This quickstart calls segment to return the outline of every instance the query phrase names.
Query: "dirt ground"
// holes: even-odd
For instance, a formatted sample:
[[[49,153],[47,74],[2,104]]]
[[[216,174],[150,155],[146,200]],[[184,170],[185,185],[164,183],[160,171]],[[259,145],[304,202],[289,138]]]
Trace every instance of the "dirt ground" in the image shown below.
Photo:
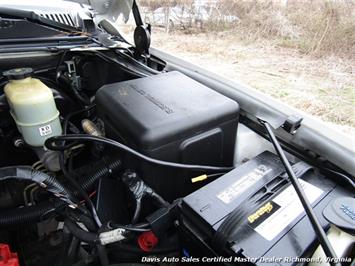
[[[161,30],[153,30],[152,46],[168,52],[226,77],[251,86],[282,101],[317,117],[348,135],[355,136],[355,64],[354,59],[344,59],[334,56],[319,58],[303,55],[293,49],[281,47],[273,44],[271,40],[254,43],[244,43],[239,41],[227,32],[188,34],[178,31],[167,34]]]

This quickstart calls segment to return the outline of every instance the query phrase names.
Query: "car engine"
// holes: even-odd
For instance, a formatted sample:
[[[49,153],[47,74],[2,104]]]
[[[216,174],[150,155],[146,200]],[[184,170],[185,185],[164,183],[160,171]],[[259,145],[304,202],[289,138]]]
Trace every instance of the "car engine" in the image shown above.
[[[260,136],[248,129],[237,102],[177,71],[164,72],[164,62],[151,56],[145,64],[132,59],[130,49],[122,49],[115,52],[90,50],[43,53],[35,56],[25,53],[9,59],[4,54],[0,58],[0,69],[3,74],[0,81],[0,256],[10,265],[35,266],[48,265],[138,265],[144,263],[159,265],[198,262],[212,262],[222,264],[262,265],[270,262],[278,265],[300,263],[291,258],[312,258],[318,246],[317,238],[279,158]],[[354,255],[354,205],[352,188],[326,173],[288,153],[294,171],[323,229],[336,230],[342,241],[340,252],[343,257]],[[249,156],[235,153],[241,145],[247,146]],[[289,261],[268,261],[266,259],[288,257]],[[241,138],[246,129],[249,137]],[[332,217],[337,214],[336,222]]]

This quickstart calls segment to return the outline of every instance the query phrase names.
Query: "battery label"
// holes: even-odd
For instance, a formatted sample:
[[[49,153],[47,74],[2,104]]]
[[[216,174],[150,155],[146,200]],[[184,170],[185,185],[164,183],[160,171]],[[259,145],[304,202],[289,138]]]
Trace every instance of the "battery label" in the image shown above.
[[[250,224],[253,229],[266,239],[270,241],[274,238],[280,233],[294,220],[304,211],[303,205],[299,199],[297,194],[295,190],[291,184],[282,192],[271,201],[271,204],[278,206],[277,210],[270,215],[268,215],[267,219],[263,219],[262,223],[255,227]],[[303,180],[299,179],[299,181],[311,205],[322,195],[323,191],[317,187]]]
[[[248,221],[251,227],[255,229],[258,226],[262,223],[278,210],[280,207],[279,205],[273,202],[268,202],[262,206],[257,210],[255,212],[248,216]]]
[[[268,173],[272,170],[272,169],[264,165],[260,165],[246,175],[241,178],[226,189],[217,194],[217,197],[226,204],[228,204],[231,202],[250,187],[252,186],[261,179]]]

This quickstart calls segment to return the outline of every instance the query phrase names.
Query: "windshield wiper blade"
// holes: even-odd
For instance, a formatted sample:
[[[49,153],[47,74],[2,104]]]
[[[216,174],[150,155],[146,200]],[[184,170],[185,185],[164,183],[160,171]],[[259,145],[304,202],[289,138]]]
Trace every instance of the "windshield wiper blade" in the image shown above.
[[[79,28],[68,25],[52,20],[39,16],[39,15],[32,11],[21,10],[17,9],[0,7],[0,16],[5,16],[18,19],[25,19],[30,22],[50,27],[55,29],[64,31],[69,32],[77,32],[82,30]]]

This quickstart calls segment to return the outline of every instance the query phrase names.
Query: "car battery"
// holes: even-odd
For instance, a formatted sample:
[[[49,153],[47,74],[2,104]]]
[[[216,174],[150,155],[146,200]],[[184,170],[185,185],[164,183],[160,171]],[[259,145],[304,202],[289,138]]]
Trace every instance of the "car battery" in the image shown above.
[[[182,199],[181,207],[181,230],[187,251],[194,256],[226,256],[227,262],[242,263],[253,265],[273,264],[278,265],[289,265],[297,262],[293,258],[310,255],[317,242],[317,237],[298,197],[286,174],[282,163],[277,156],[270,152],[266,151],[212,182]],[[314,172],[313,168],[303,162],[298,162],[292,166],[322,226],[327,229],[329,224],[322,215],[322,211],[333,198],[349,195],[347,191],[335,185],[335,183]]]

